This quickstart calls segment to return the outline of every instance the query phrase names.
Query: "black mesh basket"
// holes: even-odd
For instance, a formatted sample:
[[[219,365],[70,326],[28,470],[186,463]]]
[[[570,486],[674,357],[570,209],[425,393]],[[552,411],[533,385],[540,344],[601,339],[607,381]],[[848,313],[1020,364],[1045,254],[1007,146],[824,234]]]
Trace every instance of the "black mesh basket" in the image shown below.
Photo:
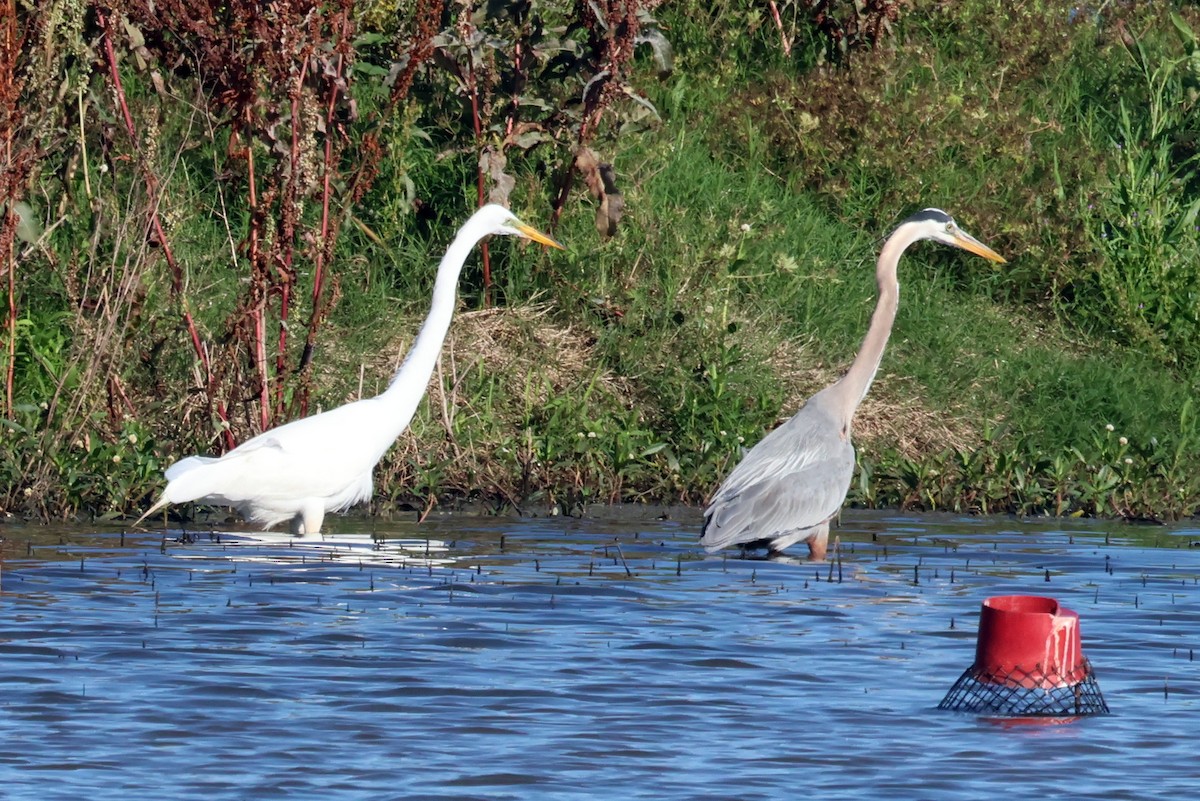
[[[1078,669],[1069,680],[1056,672],[1046,673],[1038,667],[1031,671],[1017,669],[1002,675],[988,673],[972,666],[961,675],[937,707],[941,709],[1002,717],[1071,717],[1109,713],[1091,665],[1085,658],[1083,662],[1083,678],[1078,678]]]

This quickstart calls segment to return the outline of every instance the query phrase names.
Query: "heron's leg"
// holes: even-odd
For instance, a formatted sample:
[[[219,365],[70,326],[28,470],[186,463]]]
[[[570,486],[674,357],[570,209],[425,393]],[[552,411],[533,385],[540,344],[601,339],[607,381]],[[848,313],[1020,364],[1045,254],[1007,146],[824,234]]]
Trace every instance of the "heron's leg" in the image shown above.
[[[824,561],[826,554],[828,545],[829,525],[829,521],[827,520],[812,529],[812,533],[805,540],[809,547],[811,561]]]
[[[806,542],[809,546],[810,552],[809,561],[819,561],[824,558],[829,525],[829,520],[809,528],[793,530],[768,542],[768,558],[784,555],[784,550],[797,542]]]

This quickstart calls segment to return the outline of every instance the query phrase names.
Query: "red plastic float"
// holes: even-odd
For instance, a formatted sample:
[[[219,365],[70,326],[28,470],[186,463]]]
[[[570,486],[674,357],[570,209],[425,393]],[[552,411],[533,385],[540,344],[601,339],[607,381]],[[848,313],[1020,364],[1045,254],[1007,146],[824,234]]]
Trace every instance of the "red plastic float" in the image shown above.
[[[1079,617],[1075,612],[1060,605],[1055,599],[1038,596],[1010,595],[988,598],[982,604],[974,664],[966,670],[940,704],[938,708],[987,713],[1002,716],[1075,716],[1108,712],[1093,671],[1082,650]]]
[[[1079,683],[1086,676],[1086,662],[1083,656],[1078,615],[1051,598],[1036,596],[1011,595],[991,597],[982,603],[974,668],[983,681],[1017,682],[1025,686],[1060,686]]]

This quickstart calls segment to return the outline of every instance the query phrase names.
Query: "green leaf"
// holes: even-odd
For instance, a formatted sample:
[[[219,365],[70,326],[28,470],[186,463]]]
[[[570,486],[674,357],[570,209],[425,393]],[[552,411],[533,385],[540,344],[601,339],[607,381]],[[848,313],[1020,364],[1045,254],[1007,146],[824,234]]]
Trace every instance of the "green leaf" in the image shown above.
[[[1187,23],[1178,13],[1171,12],[1171,20],[1182,42],[1189,47],[1194,49],[1197,45],[1197,38],[1195,33]]]
[[[357,61],[352,66],[352,71],[363,75],[374,76],[386,76],[390,73],[388,69],[366,61]]]

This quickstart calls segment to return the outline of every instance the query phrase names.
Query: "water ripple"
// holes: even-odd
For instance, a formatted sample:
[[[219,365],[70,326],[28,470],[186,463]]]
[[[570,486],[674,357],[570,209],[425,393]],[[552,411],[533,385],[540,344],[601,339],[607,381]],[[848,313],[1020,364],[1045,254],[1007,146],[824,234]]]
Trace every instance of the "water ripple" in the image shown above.
[[[1186,527],[1138,528],[1093,521],[1035,521],[847,512],[841,528],[842,560],[830,565],[706,556],[695,547],[696,519],[661,520],[644,517],[509,520],[446,516],[419,526],[395,523],[311,540],[229,533],[185,541],[94,531],[6,530],[0,600],[0,770],[6,799],[125,799],[137,795],[211,801],[295,796],[331,799],[777,798],[802,794],[831,799],[894,797],[972,799],[1004,793],[1094,799],[1183,797],[1191,792],[1191,737],[1200,697],[1195,650],[1200,647],[1200,533]],[[1050,594],[1081,614],[1083,639],[1113,714],[1062,725],[1025,725],[939,712],[935,705],[972,658],[979,604],[987,595]]]

